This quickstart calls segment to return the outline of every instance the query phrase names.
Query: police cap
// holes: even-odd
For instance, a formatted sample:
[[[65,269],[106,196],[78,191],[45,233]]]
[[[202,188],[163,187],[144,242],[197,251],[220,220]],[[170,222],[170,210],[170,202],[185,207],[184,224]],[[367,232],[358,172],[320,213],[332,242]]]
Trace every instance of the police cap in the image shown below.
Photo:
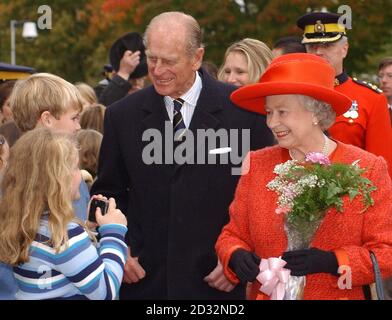
[[[320,43],[333,42],[337,41],[343,37],[343,35],[346,35],[346,29],[343,24],[339,23],[339,19],[341,15],[332,13],[324,12],[313,12],[305,15],[301,17],[297,20],[297,26],[304,31],[302,42],[304,44]]]

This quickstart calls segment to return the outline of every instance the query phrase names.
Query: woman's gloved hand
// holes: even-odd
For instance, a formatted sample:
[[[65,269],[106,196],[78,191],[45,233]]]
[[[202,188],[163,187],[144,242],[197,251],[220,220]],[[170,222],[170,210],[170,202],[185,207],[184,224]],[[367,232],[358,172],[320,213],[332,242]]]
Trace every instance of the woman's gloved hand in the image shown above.
[[[339,276],[338,271],[339,265],[335,254],[331,251],[325,251],[315,248],[310,248],[310,249],[291,251],[285,252],[281,258],[287,262],[284,268],[291,270],[291,275],[296,276],[304,276],[308,274],[321,273],[330,273],[336,276]]]
[[[260,259],[256,254],[243,249],[237,249],[232,255],[229,262],[229,266],[232,271],[236,274],[241,283],[252,282],[255,280],[260,271],[259,269]]]

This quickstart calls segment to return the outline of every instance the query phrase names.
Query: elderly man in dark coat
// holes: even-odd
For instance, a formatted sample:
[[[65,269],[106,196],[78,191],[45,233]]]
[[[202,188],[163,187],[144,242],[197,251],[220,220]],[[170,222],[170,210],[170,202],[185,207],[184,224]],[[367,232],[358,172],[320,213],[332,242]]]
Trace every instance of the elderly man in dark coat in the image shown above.
[[[125,269],[120,299],[244,299],[246,290],[243,285],[234,286],[224,276],[221,265],[214,252],[214,244],[222,228],[228,221],[228,207],[232,199],[238,181],[241,162],[246,149],[257,149],[273,144],[273,139],[267,128],[263,117],[240,109],[230,102],[229,95],[236,88],[216,81],[200,68],[204,53],[201,41],[200,27],[193,17],[177,12],[167,12],[155,17],[150,23],[146,31],[146,51],[149,75],[153,85],[128,96],[108,107],[105,118],[104,136],[100,154],[98,176],[91,193],[115,198],[118,206],[127,216],[129,229],[128,235],[129,255]]]

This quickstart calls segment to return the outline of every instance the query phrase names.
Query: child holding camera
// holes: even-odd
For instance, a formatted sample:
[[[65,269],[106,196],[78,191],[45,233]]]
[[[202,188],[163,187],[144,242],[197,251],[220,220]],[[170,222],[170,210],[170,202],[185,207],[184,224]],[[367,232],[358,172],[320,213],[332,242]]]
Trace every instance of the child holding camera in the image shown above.
[[[118,210],[114,199],[109,199],[107,213],[103,216],[99,208],[96,211],[96,220],[99,227],[100,240],[97,249],[91,240],[89,233],[75,217],[71,202],[79,197],[80,174],[77,144],[71,137],[42,127],[24,134],[13,147],[2,185],[3,197],[0,206],[0,261],[12,265],[18,286],[16,299],[113,299],[117,297],[122,279],[127,250],[124,240],[127,222],[125,216]],[[106,200],[102,196],[96,196],[100,200]]]
[[[13,114],[14,120],[22,134],[39,127],[44,127],[56,132],[60,132],[74,137],[80,129],[80,125],[79,121],[83,106],[83,100],[78,90],[74,85],[63,79],[55,75],[47,73],[36,73],[25,79],[17,81],[9,99],[9,103]],[[87,207],[90,196],[86,183],[83,180],[80,185],[81,198],[73,202],[75,215],[84,221],[87,217],[86,216]]]

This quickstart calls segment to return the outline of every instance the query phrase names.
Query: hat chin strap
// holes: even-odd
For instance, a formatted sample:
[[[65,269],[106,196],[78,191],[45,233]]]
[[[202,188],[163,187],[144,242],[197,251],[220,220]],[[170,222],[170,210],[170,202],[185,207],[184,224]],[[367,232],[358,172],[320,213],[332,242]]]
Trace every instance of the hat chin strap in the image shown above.
[[[301,42],[303,44],[308,44],[323,43],[327,43],[334,42],[340,40],[343,36],[343,34],[339,34],[334,37],[328,38],[321,38],[323,37],[317,38],[307,38],[305,33]]]

